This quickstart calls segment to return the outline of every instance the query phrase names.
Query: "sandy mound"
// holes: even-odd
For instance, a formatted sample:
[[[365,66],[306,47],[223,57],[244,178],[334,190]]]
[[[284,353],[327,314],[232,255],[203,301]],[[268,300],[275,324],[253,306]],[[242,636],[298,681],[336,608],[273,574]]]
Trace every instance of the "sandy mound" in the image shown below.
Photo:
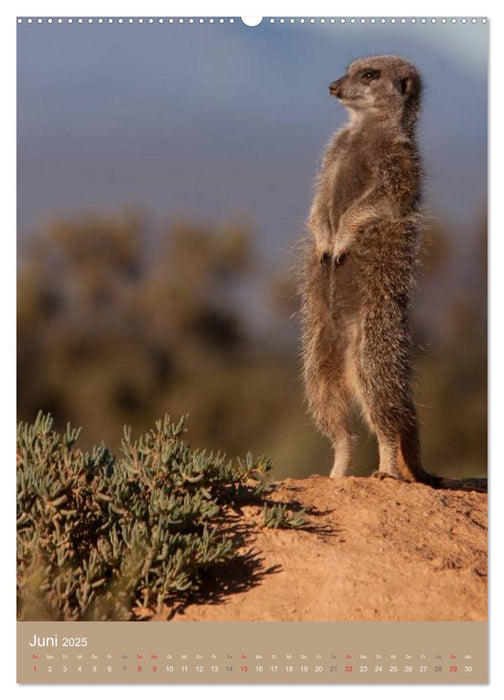
[[[207,582],[206,598],[169,612],[168,618],[178,621],[256,621],[336,620],[443,621],[485,620],[487,613],[487,495],[476,491],[436,490],[423,485],[398,482],[392,479],[348,478],[337,480],[315,476],[302,480],[284,480],[271,499],[307,509],[311,524],[301,530],[274,530],[261,527],[261,508],[247,505],[236,516],[236,528],[245,538],[244,553],[252,548],[253,552]]]

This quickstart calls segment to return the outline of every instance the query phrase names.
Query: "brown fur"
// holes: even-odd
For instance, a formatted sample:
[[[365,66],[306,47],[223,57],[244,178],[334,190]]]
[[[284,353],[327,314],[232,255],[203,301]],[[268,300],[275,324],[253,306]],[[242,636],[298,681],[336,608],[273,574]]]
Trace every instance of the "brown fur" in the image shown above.
[[[326,150],[318,177],[309,221],[312,237],[306,253],[302,275],[302,293],[304,386],[309,408],[318,427],[333,443],[336,461],[330,476],[343,476],[351,471],[353,439],[349,424],[350,401],[357,402],[367,423],[378,439],[380,456],[379,475],[413,479],[436,485],[439,480],[423,470],[421,463],[417,416],[412,396],[411,333],[409,318],[419,237],[420,161],[415,132],[421,89],[420,77],[413,65],[394,55],[354,60],[343,78],[331,84],[330,89],[347,107],[351,116],[350,122],[332,138]]]

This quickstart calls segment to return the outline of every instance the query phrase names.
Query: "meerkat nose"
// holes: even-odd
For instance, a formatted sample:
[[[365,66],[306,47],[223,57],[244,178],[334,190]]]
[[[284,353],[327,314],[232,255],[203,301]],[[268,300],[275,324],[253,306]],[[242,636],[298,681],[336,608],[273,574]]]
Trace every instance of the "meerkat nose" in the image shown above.
[[[342,79],[332,81],[329,86],[329,91],[331,95],[333,95],[337,97],[341,97],[342,96],[341,87]]]

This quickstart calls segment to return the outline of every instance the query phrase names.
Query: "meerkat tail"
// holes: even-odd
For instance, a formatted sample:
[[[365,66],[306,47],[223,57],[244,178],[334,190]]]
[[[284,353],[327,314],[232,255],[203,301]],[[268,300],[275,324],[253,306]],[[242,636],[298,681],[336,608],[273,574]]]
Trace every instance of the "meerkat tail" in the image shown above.
[[[443,479],[426,471],[423,467],[420,460],[420,448],[418,434],[418,430],[416,426],[409,426],[399,434],[399,440],[398,465],[401,472],[409,477],[413,480],[430,486],[434,488],[443,488]]]

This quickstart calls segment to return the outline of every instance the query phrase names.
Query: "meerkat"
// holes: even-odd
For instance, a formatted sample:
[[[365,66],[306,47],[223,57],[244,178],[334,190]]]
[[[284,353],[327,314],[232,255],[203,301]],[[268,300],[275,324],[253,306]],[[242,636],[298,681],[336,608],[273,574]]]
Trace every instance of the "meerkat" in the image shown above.
[[[331,139],[323,156],[308,224],[311,235],[302,276],[302,294],[304,387],[309,409],[319,429],[331,440],[335,455],[331,478],[343,477],[351,472],[354,441],[349,420],[351,402],[356,401],[368,426],[377,437],[379,452],[378,475],[420,481],[436,487],[441,480],[423,470],[420,454],[418,420],[412,393],[412,336],[409,318],[419,240],[419,208],[421,185],[421,165],[416,133],[421,93],[421,77],[413,64],[397,56],[374,56],[353,61],[344,76],[329,85],[329,90],[347,109],[350,119]]]

